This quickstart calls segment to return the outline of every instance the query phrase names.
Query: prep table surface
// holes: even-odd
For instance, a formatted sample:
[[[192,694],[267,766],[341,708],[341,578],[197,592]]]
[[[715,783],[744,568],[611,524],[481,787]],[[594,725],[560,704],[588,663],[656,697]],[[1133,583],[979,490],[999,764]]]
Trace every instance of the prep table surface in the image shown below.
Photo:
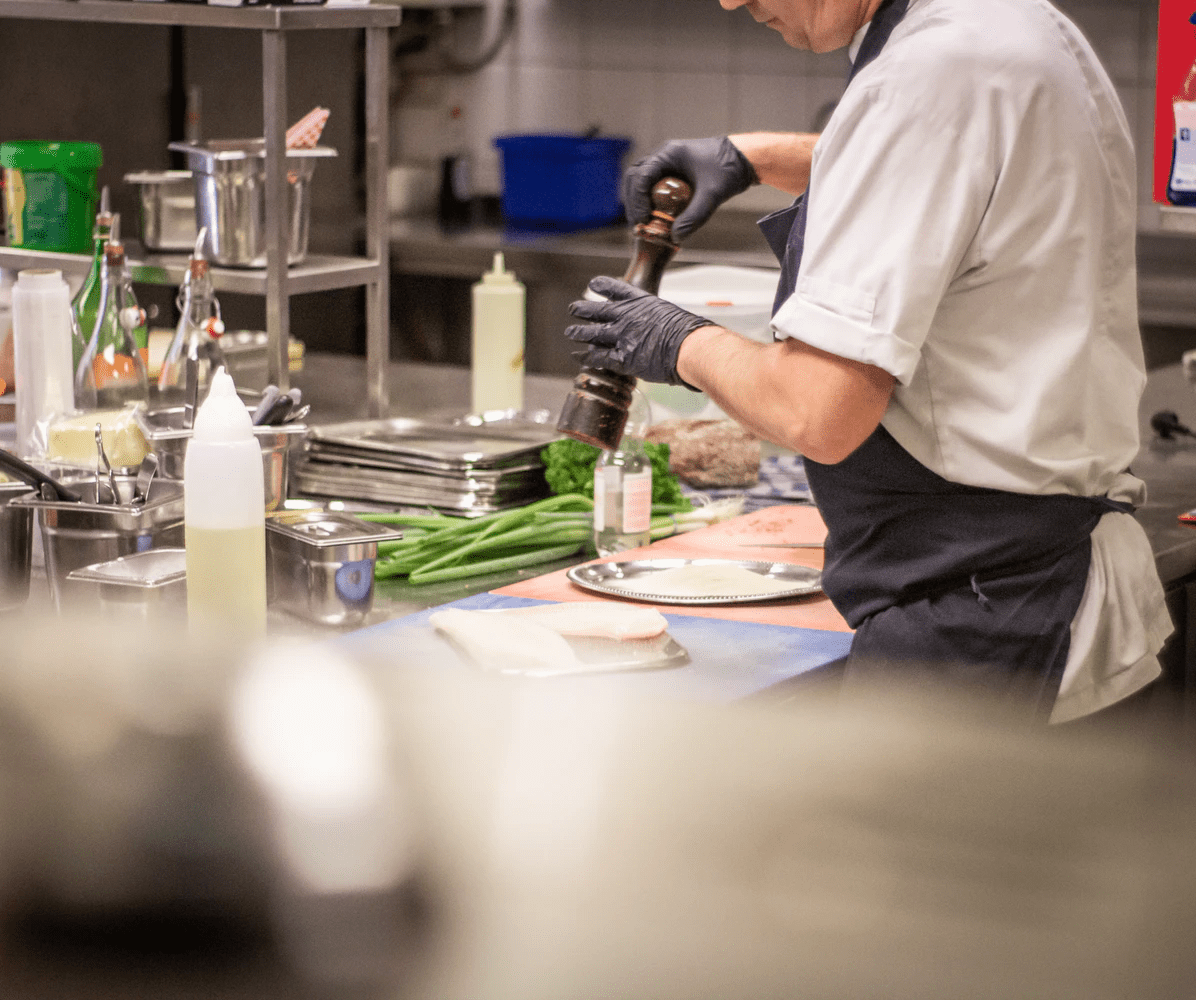
[[[1183,438],[1170,442],[1159,441],[1149,427],[1150,416],[1161,409],[1175,410],[1181,421],[1196,428],[1196,389],[1188,385],[1178,364],[1151,371],[1140,409],[1143,445],[1132,469],[1148,483],[1149,500],[1137,516],[1150,537],[1165,586],[1196,571],[1196,530],[1177,521],[1178,513],[1196,506],[1196,439]],[[570,559],[526,570],[437,585],[414,587],[399,579],[378,582],[374,609],[365,627],[416,614],[429,608],[500,589],[520,595],[519,584],[564,569],[578,560]],[[294,379],[320,423],[365,416],[366,403],[364,390],[365,358],[312,353]],[[394,415],[418,415],[437,410],[462,410],[469,404],[469,370],[453,366],[392,363],[390,371]],[[571,384],[569,378],[529,375],[526,380],[526,408],[558,410]],[[280,633],[329,635],[329,630],[309,625],[282,612],[271,612],[271,629]]]

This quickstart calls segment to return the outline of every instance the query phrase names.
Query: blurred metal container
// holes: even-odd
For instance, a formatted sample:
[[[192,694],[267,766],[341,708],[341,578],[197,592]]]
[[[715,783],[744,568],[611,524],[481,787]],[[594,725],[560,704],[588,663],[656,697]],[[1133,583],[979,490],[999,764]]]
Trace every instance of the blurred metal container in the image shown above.
[[[73,584],[78,584],[81,594],[86,587],[92,594],[102,614],[148,621],[184,615],[186,608],[186,554],[184,548],[163,547],[72,570],[66,578]]]
[[[191,429],[184,427],[184,406],[138,409],[137,419],[151,451],[157,455],[159,463],[158,477],[178,481],[183,479],[186,448],[192,433]],[[293,445],[302,442],[307,433],[307,425],[298,422],[279,425],[254,427],[254,432],[262,451],[266,511],[274,511],[281,507],[287,496],[289,481],[290,453]]]
[[[224,333],[220,339],[220,347],[224,355],[226,368],[238,389],[260,392],[270,383],[268,349],[268,335],[265,331],[235,330]],[[302,371],[305,345],[291,336],[288,342],[288,370],[293,372]]]
[[[22,607],[29,595],[33,533],[33,511],[27,507],[15,506],[10,501],[24,495],[33,496],[33,490],[23,482],[0,482],[0,613]]]
[[[265,144],[263,139],[212,140],[202,144],[170,142],[169,149],[187,154],[189,167],[195,176],[196,225],[207,229],[203,253],[209,261],[224,266],[261,268],[266,266],[265,186],[266,182]],[[289,221],[288,264],[297,264],[306,259],[310,220],[309,184],[318,159],[337,155],[335,149],[317,146],[313,148],[288,150],[286,160],[287,201],[286,214]]]
[[[277,512],[266,519],[268,592],[270,603],[318,624],[337,626],[355,625],[363,621],[372,608],[374,591],[374,571],[379,542],[402,539],[403,531],[371,523],[341,512],[314,510]]]
[[[82,502],[48,501],[31,492],[13,499],[9,506],[32,509],[41,539],[47,576],[54,605],[59,611],[79,593],[67,578],[73,570],[155,548],[184,545],[184,504],[182,483],[155,477],[145,503],[138,505],[132,503],[136,482],[135,476],[115,476],[119,504],[96,503],[96,476],[81,476],[61,480],[82,494]]]
[[[125,182],[140,185],[140,237],[145,249],[168,252],[183,252],[192,250],[197,238],[195,184],[192,172],[188,170],[169,170],[165,171],[144,171],[124,175]]]

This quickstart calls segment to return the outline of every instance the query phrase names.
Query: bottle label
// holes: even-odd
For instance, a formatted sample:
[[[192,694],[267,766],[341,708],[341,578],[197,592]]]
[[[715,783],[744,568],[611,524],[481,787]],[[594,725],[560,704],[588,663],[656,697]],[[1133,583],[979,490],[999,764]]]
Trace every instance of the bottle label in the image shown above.
[[[1175,140],[1175,151],[1172,169],[1170,186],[1172,190],[1182,192],[1196,192],[1196,101],[1175,101],[1173,105],[1176,125]]]
[[[8,241],[10,245],[18,247],[24,244],[24,213],[26,201],[26,190],[23,172],[16,168],[6,168],[4,172],[5,178],[5,186],[4,191],[8,224],[9,228]]]
[[[641,533],[650,530],[651,514],[652,476],[650,466],[640,472],[625,475],[623,481],[623,532],[629,534]]]
[[[594,501],[593,524],[595,531],[604,531],[608,522],[614,522],[615,517],[608,517],[606,509],[607,501],[607,470],[599,466],[595,468],[594,483]],[[617,479],[612,485],[616,488],[610,492],[614,493],[617,489],[618,483]]]

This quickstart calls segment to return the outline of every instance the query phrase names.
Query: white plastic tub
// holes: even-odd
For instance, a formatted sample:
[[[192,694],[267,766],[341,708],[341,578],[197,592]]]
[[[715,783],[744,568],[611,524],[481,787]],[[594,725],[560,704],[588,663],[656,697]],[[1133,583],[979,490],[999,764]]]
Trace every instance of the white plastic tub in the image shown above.
[[[660,297],[760,343],[772,342],[770,323],[772,307],[780,272],[776,269],[752,268],[716,265],[697,265],[667,270],[661,281]],[[681,386],[671,386],[642,382],[641,386],[652,406],[652,423],[679,417],[721,418],[726,415],[703,393],[696,393]]]

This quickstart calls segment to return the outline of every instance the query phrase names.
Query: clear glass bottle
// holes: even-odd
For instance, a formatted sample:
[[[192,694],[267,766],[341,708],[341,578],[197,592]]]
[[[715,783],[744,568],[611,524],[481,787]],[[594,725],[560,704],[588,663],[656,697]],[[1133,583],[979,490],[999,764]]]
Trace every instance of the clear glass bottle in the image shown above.
[[[137,331],[145,329],[146,315],[136,301],[123,247],[119,240],[119,216],[114,214],[111,232],[104,253],[104,263],[101,273],[101,294],[94,324],[75,376],[75,397],[79,398],[89,376],[94,378],[96,406],[100,409],[119,409],[129,402],[148,401],[148,380],[145,363],[136,338]]]
[[[91,332],[94,328],[101,295],[101,278],[104,265],[104,251],[110,237],[113,218],[109,208],[109,190],[107,186],[102,188],[99,212],[96,216],[93,232],[94,246],[92,264],[83,283],[72,300],[72,311],[76,321],[77,333],[73,347],[73,366],[77,372]]]
[[[194,356],[198,361],[198,379],[200,394],[204,394],[214,374],[226,361],[217,340],[224,330],[219,303],[214,295],[208,263],[201,253],[206,231],[201,229],[186,273],[175,300],[180,314],[174,335],[163,361],[157,384],[161,399],[182,398],[186,385],[186,360]]]
[[[599,555],[608,555],[647,545],[650,541],[652,494],[652,468],[644,447],[644,436],[649,423],[650,409],[647,399],[640,390],[635,389],[629,406],[627,423],[617,449],[602,452],[595,468],[594,489],[594,543]]]

